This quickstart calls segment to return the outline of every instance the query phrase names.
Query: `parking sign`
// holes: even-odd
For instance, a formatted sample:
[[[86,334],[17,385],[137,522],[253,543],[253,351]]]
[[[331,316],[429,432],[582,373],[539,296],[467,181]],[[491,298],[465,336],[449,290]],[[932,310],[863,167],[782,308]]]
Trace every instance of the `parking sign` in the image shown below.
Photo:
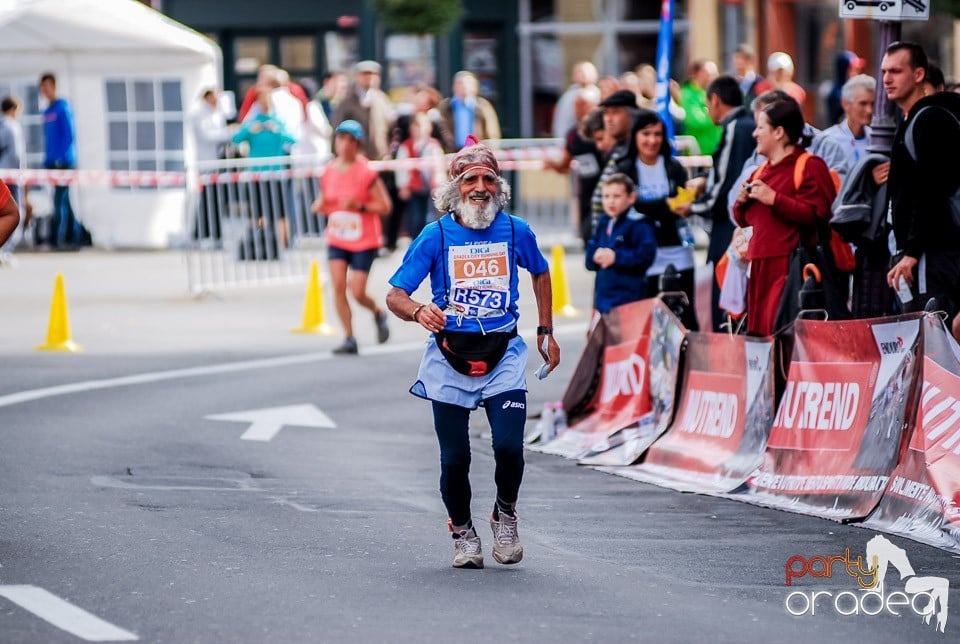
[[[901,21],[909,20],[916,21],[925,21],[929,19],[930,7],[931,0],[839,0],[839,14],[841,18],[863,18],[880,20]]]

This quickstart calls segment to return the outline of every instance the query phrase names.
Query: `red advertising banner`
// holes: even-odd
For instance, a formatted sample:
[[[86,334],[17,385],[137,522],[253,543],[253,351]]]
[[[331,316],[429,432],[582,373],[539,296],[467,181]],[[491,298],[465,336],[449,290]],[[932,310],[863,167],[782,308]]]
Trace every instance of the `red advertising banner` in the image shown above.
[[[550,441],[528,447],[533,450],[577,459],[599,443],[606,443],[610,437],[625,428],[635,424],[652,410],[651,405],[648,362],[651,316],[657,300],[647,299],[617,307],[602,316],[574,372],[563,402],[570,426]]]
[[[894,469],[904,436],[910,436],[907,409],[918,393],[920,333],[920,314],[881,319],[827,322],[799,319],[793,326],[793,349],[783,393],[771,429],[763,464],[750,478],[747,501],[832,519],[854,519],[866,517],[878,503]]]
[[[649,412],[640,417],[636,423],[615,432],[599,442],[595,442],[580,458],[579,464],[610,467],[627,466],[636,462],[649,447],[668,427],[672,419],[679,375],[681,351],[687,331],[677,317],[660,300],[653,300],[655,304],[651,312],[648,352],[648,381],[646,397],[651,406]]]
[[[906,453],[892,474],[880,503],[864,524],[868,527],[893,533],[956,552],[960,552],[960,348],[938,316],[932,315],[923,319],[923,342],[922,389],[916,416],[916,424]]]
[[[686,491],[709,493],[728,493],[738,488],[761,463],[774,414],[774,392],[772,362],[773,338],[755,338],[708,333],[690,333],[687,337],[683,384],[676,416],[668,431],[649,448],[641,464],[632,467],[630,477]]]

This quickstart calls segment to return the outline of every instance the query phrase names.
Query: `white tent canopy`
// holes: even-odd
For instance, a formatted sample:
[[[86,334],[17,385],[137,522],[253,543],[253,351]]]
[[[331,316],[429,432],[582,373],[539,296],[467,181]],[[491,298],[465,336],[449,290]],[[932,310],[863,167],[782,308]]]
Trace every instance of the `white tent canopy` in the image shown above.
[[[49,71],[57,76],[58,95],[69,100],[75,115],[78,168],[94,170],[180,170],[191,157],[192,142],[186,132],[186,116],[203,88],[220,85],[221,53],[215,42],[134,0],[0,0],[0,54],[5,62],[0,71],[0,83],[11,89],[33,87],[41,73]],[[137,190],[79,186],[71,190],[74,209],[91,232],[98,247],[164,247],[183,238],[185,192],[181,189]]]
[[[19,54],[48,54],[52,52],[104,54],[134,49],[143,53],[158,54],[194,52],[200,58],[209,57],[216,46],[201,35],[134,0],[0,0],[0,26],[3,30],[3,37],[0,41],[0,52]]]

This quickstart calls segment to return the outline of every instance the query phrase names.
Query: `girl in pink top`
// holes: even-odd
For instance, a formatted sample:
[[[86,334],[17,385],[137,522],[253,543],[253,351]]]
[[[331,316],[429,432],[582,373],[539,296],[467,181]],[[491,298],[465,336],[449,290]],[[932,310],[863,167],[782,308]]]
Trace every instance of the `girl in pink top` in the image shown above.
[[[378,343],[386,342],[389,337],[386,314],[367,293],[367,283],[370,269],[380,247],[382,230],[380,218],[391,213],[392,204],[385,186],[375,170],[371,169],[366,158],[359,153],[359,147],[364,135],[362,126],[357,121],[347,120],[336,127],[335,145],[335,157],[327,166],[320,180],[321,195],[313,204],[313,212],[327,217],[326,232],[330,276],[334,292],[335,307],[346,336],[343,344],[333,351],[338,354],[356,354],[358,350],[352,323],[352,311],[347,297],[348,267],[352,270],[349,279],[350,292],[356,302],[373,313],[377,329]]]

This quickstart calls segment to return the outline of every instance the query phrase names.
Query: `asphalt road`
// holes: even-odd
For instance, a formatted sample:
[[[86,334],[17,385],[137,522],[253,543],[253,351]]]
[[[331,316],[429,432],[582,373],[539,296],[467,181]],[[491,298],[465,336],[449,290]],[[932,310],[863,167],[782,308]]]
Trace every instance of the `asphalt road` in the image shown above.
[[[231,296],[222,301],[190,302],[164,294],[139,304],[105,296],[86,303],[81,283],[77,303],[85,355],[41,355],[28,352],[29,289],[22,287],[0,346],[0,642],[34,644],[135,638],[144,642],[447,642],[466,638],[529,642],[637,641],[654,642],[955,642],[960,625],[960,567],[954,555],[895,536],[889,539],[906,550],[918,576],[946,577],[951,587],[945,635],[901,607],[902,616],[839,615],[829,597],[818,600],[816,615],[791,616],[784,605],[790,591],[856,592],[856,583],[837,566],[831,578],[804,577],[785,587],[785,564],[791,556],[862,554],[872,531],[721,499],[672,492],[595,471],[556,457],[529,453],[519,509],[526,558],[510,568],[493,563],[487,518],[493,499],[493,462],[483,414],[473,415],[473,512],[487,555],[487,569],[467,572],[449,568],[453,550],[437,488],[439,467],[428,404],[406,393],[417,367],[422,336],[411,326],[395,326],[397,338],[358,357],[331,357],[336,338],[288,338],[286,312],[299,308],[296,290]],[[559,372],[541,383],[530,378],[529,411],[559,398],[582,345],[582,319],[561,331],[564,360]],[[309,426],[209,418],[245,411],[312,404],[325,415],[296,420]],[[145,316],[147,308],[155,338],[133,343],[134,331],[117,322],[117,310]],[[193,335],[162,334],[163,327],[176,327],[184,309],[190,311]],[[267,442],[242,439],[251,426],[278,432]],[[17,277],[35,279],[28,257]],[[137,257],[137,264],[156,262],[159,276],[166,260]],[[256,324],[282,329],[273,341]],[[887,592],[904,589],[890,571]]]

